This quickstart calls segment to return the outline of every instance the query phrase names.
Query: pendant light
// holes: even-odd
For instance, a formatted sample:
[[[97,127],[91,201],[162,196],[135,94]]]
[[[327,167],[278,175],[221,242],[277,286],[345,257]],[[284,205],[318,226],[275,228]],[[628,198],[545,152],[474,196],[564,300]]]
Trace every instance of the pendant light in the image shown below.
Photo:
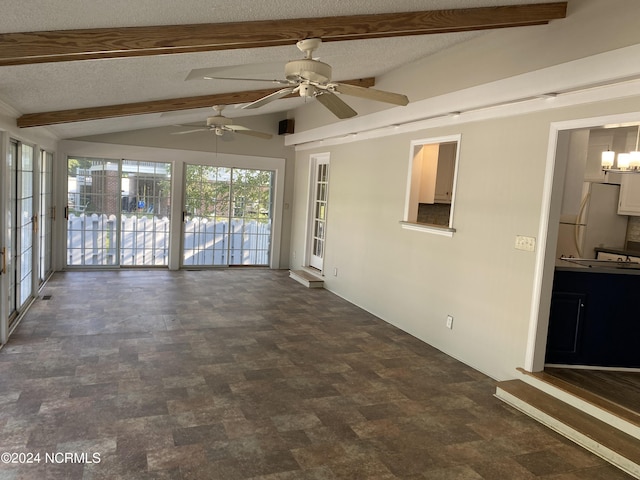
[[[617,168],[624,171],[629,169],[630,165],[630,153],[619,153],[617,157]]]
[[[635,149],[630,152],[625,152],[617,154],[617,159],[616,168],[613,168],[614,162],[616,155],[615,151],[611,151],[608,146],[607,151],[603,151],[601,155],[601,166],[603,170],[628,171],[640,171],[640,152],[639,148],[640,134],[640,125],[637,130]]]
[[[601,157],[601,165],[603,169],[610,169],[613,167],[615,156],[615,152],[610,150],[608,147],[607,151],[603,151]]]

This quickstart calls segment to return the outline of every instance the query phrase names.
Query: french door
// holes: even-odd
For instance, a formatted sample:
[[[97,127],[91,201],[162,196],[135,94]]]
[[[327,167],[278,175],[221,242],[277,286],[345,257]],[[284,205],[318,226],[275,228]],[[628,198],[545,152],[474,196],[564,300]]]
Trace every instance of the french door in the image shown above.
[[[247,169],[185,164],[182,266],[269,265],[271,252],[274,172],[267,170]]]
[[[53,222],[55,219],[55,210],[53,204],[53,194],[52,190],[53,172],[53,155],[51,152],[41,151],[40,176],[40,202],[38,227],[39,235],[39,284],[41,285],[53,271],[52,262],[52,250]]]
[[[77,157],[69,157],[67,162],[68,172],[68,201],[65,214],[67,225],[67,251],[66,262],[68,266],[112,267],[117,266],[168,266],[170,230],[170,187],[171,169],[168,163]]]
[[[4,255],[6,264],[5,271],[8,277],[9,286],[8,291],[7,313],[10,327],[33,295],[34,239],[34,200],[33,196],[34,178],[34,147],[16,141],[11,141],[9,147],[8,163],[10,179],[7,228],[8,247]]]
[[[311,174],[310,197],[310,211],[307,238],[310,240],[307,248],[307,261],[309,266],[321,271],[323,270],[323,265],[325,249],[326,228],[328,205],[329,171],[329,154],[323,154],[311,158],[312,170]]]

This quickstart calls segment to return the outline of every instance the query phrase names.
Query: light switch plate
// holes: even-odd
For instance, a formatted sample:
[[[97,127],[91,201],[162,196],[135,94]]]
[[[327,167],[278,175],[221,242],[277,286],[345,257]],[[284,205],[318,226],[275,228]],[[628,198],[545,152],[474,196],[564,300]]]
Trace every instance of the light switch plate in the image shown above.
[[[515,248],[520,250],[529,251],[535,251],[536,238],[528,236],[517,235],[515,242]]]

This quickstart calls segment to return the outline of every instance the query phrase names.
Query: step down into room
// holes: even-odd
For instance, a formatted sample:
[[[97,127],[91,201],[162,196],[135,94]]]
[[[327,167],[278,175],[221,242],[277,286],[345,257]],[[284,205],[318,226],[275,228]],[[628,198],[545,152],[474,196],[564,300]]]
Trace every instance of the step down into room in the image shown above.
[[[502,400],[609,462],[634,477],[640,479],[640,423],[633,412],[619,412],[619,407],[603,405],[608,401],[602,399],[594,402],[568,387],[557,382],[552,382],[538,374],[525,374],[522,380],[518,379],[499,382],[496,389],[496,397]]]
[[[309,288],[323,288],[324,283],[321,277],[310,272],[306,270],[290,270],[289,275],[290,277]]]

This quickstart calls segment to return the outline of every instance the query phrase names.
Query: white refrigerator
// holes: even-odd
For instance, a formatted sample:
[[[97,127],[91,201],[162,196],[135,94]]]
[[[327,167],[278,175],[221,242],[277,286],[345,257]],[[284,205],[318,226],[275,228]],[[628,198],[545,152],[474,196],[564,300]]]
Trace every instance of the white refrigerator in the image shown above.
[[[628,217],[623,215],[617,215],[617,209],[619,200],[620,186],[616,184],[585,182],[583,190],[579,213],[572,216],[563,216],[560,221],[558,238],[557,257],[569,257],[591,259],[595,258],[595,247],[606,247],[612,249],[624,249],[627,229]]]

